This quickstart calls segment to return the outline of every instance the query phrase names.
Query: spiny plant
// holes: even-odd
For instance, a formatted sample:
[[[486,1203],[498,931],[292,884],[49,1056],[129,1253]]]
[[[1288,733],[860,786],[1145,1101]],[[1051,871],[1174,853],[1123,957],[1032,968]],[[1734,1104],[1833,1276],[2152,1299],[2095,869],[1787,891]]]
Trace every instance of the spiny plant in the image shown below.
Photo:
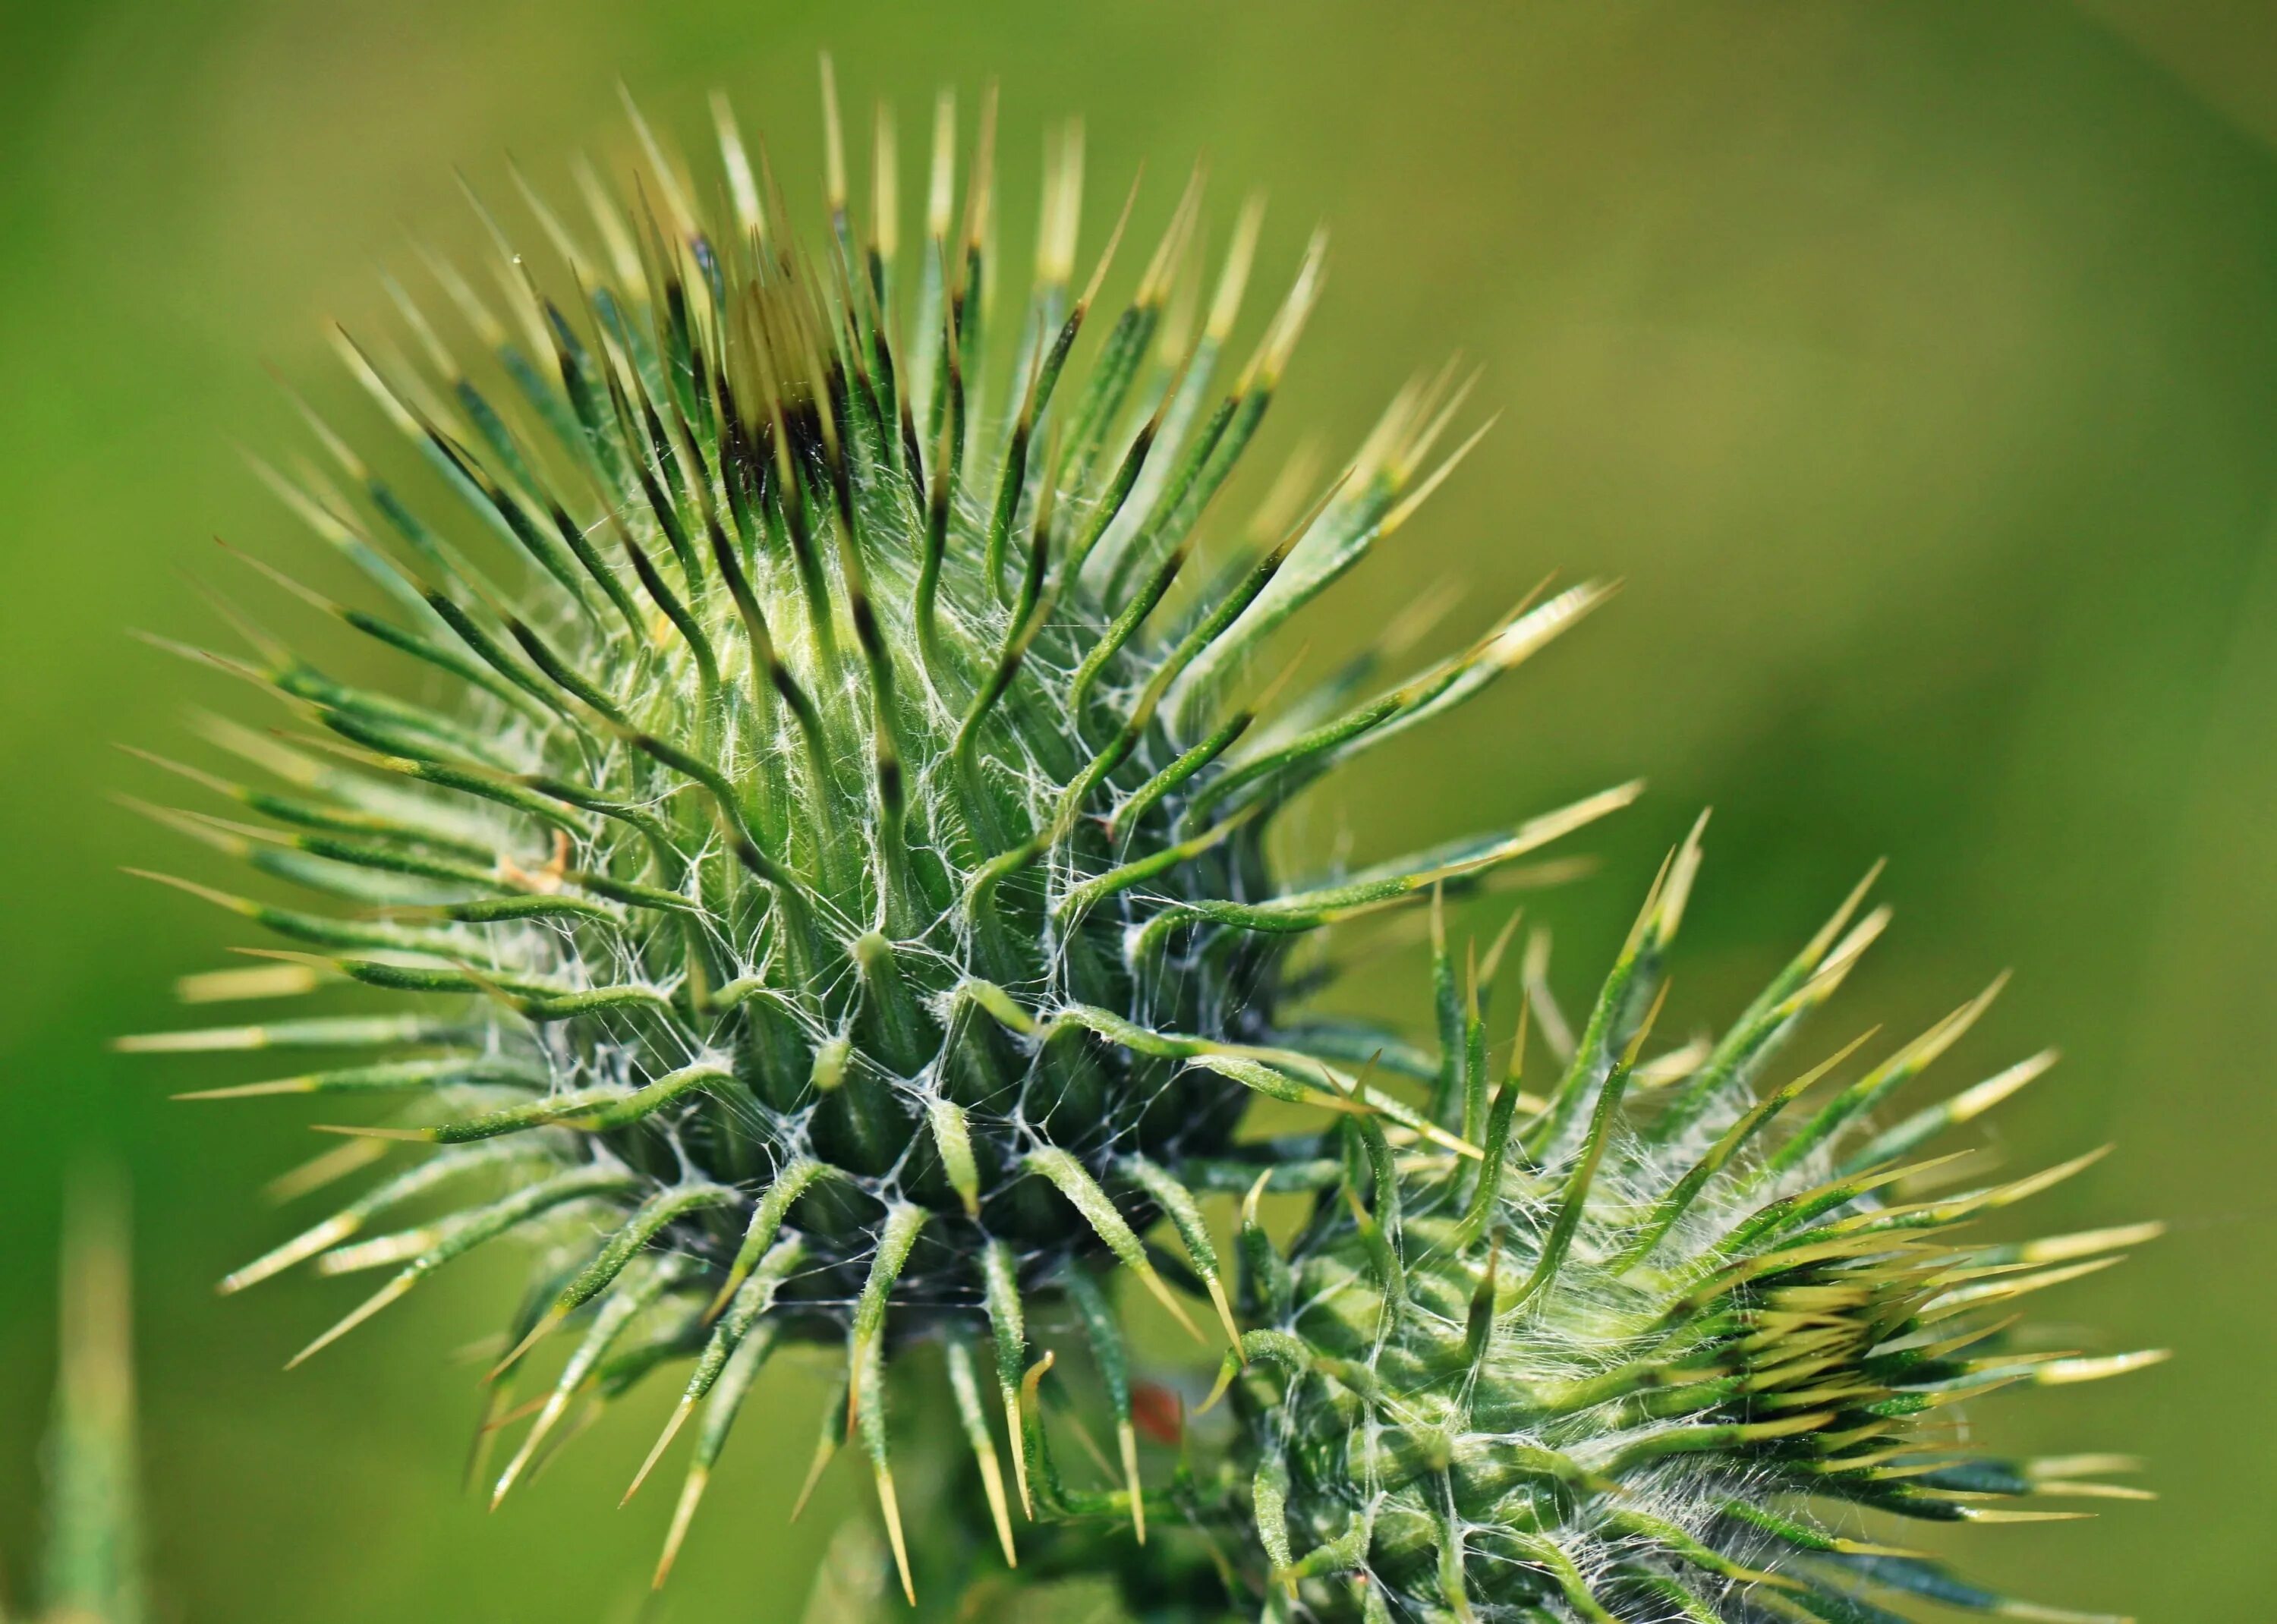
[[[1443,1620],[1896,1624],[1908,1601],[2052,1624],[2113,1624],[2107,1617],[2033,1605],[1989,1591],[1878,1532],[1891,1519],[2010,1523],[2073,1514],[2028,1507],[2040,1498],[2143,1498],[2103,1478],[2134,1467],[2121,1455],[2002,1459],[1972,1446],[1952,1408],[2007,1386],[2075,1385],[2156,1363],[2159,1351],[2092,1356],[2015,1334],[2017,1301],[2104,1268],[2160,1229],[2151,1222],[2014,1242],[1967,1234],[1969,1226],[2084,1169],[2100,1152],[2008,1181],[1936,1190],[1937,1173],[1969,1153],[1923,1153],[2046,1071],[2044,1052],[1876,1130],[1873,1115],[1970,1028],[1999,983],[1850,1078],[1843,1071],[1870,1031],[1772,1089],[1756,1082],[1885,927],[1886,909],[1855,919],[1864,884],[1722,1035],[1646,1057],[1672,945],[1700,862],[1699,830],[1665,866],[1574,1041],[1534,968],[1504,1076],[1490,1075],[1484,1004],[1501,944],[1463,980],[1442,941],[1434,957],[1441,1059],[1428,1110],[1475,1158],[1356,1113],[1301,1156],[1281,1145],[1181,1170],[1201,1188],[1242,1188],[1237,1314],[1244,1331],[1204,1408],[1231,1393],[1231,1437],[1184,1452],[1169,1484],[1141,1491],[1068,1488],[1054,1461],[1038,1398],[1048,1356],[1026,1377],[1024,1440],[1041,1513],[1078,1525],[1113,1517],[1188,1524],[1210,1540],[1215,1563],[1186,1560],[1185,1616]],[[1103,1318],[1088,1328],[1106,1404],[1126,1433],[1134,1413],[1124,1347]],[[1268,1238],[1258,1208],[1268,1189],[1318,1192],[1309,1218],[1284,1246]],[[1522,1082],[1528,1012],[1539,1006],[1562,1069],[1541,1095]]]
[[[1593,585],[1519,607],[1458,655],[1380,690],[1376,655],[1286,702],[1252,671],[1269,636],[1409,518],[1462,453],[1425,470],[1464,398],[1451,369],[1402,391],[1347,467],[1320,482],[1297,459],[1245,527],[1218,515],[1322,285],[1317,235],[1240,369],[1221,385],[1260,233],[1259,205],[1242,210],[1204,307],[1199,171],[1102,339],[1093,330],[1131,204],[1077,284],[1084,140],[1072,125],[1048,145],[1032,286],[997,341],[993,97],[980,116],[958,224],[955,103],[940,102],[922,254],[904,266],[893,120],[880,110],[869,219],[857,238],[834,90],[825,69],[826,235],[803,245],[768,164],[717,102],[718,165],[704,183],[633,112],[644,165],[618,187],[583,165],[583,236],[524,186],[544,269],[484,209],[498,253],[491,293],[434,258],[435,309],[394,287],[410,352],[342,337],[348,370],[423,469],[401,478],[308,411],[327,470],[262,471],[303,520],[388,601],[381,613],[262,572],[428,678],[421,699],[346,679],[232,611],[250,654],[181,650],[281,700],[298,732],[204,725],[255,780],[152,757],[229,804],[232,816],[152,807],[161,821],[326,904],[314,907],[168,880],[295,943],[263,968],[193,979],[193,998],[282,996],[348,980],[413,999],[400,1013],[314,1016],[126,1039],[133,1051],[364,1053],[209,1096],[409,1097],[319,1177],[405,1142],[433,1150],[228,1279],[232,1291],[314,1258],[324,1272],[392,1268],[388,1283],[298,1355],[305,1359],[476,1247],[511,1232],[534,1242],[535,1281],[495,1370],[493,1420],[531,1348],[575,1318],[583,1333],[496,1487],[516,1482],[581,1391],[615,1394],[667,1356],[700,1355],[673,1427],[712,1400],[672,1537],[676,1547],[741,1393],[779,1339],[843,1338],[845,1392],[831,1409],[864,1445],[897,1557],[902,1547],[884,1413],[887,1348],[946,1325],[988,1324],[1007,1401],[1024,1364],[1026,1305],[1111,1258],[1186,1320],[1144,1232],[1167,1214],[1204,1300],[1238,1332],[1182,1163],[1225,1151],[1253,1095],[1364,1113],[1453,1152],[1458,1134],[1356,1072],[1350,1043],[1296,1024],[1285,948],[1304,932],[1441,887],[1473,884],[1631,798],[1620,788],[1496,833],[1314,882],[1283,880],[1268,854],[1276,813],[1359,753],[1470,698],[1601,601]],[[448,1195],[409,1228],[372,1231]]]
[[[37,1611],[11,1614],[0,1590],[0,1620],[19,1616],[29,1624],[141,1624],[147,1613],[142,1588],[128,1250],[123,1198],[106,1183],[83,1180],[68,1206],[59,1279],[60,1309],[55,1413],[45,1460],[50,1506]]]

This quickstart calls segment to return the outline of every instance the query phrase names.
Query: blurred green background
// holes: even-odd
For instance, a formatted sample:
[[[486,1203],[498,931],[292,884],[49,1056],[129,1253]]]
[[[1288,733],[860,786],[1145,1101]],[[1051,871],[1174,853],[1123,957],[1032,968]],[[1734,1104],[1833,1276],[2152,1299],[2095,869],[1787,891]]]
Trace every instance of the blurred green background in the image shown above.
[[[1374,759],[1306,839],[1388,854],[1640,772],[1653,795],[1591,841],[1602,875],[1542,902],[1570,990],[1603,961],[1659,854],[1702,802],[1717,811],[1675,998],[1686,1021],[1729,1012],[1877,854],[1900,919],[1839,1020],[1923,1025],[2010,964],[2019,979],[1943,1081],[2058,1042],[2068,1062],[1996,1129],[2016,1167],[2117,1140],[2121,1152],[2038,1207],[2048,1225],[2160,1215],[2176,1232],[2144,1257],[2050,1304],[2089,1348],[2173,1345],[2176,1362],[2131,1380],[1986,1407],[1989,1436],[2019,1446],[2142,1450],[2162,1499],[2084,1522],[1975,1533],[1976,1568],[2028,1593],[2164,1623],[2265,1617],[2277,1408],[2272,953],[2277,944],[2277,9],[2260,3],[1632,3],[979,5],[80,2],[0,17],[0,850],[7,855],[0,1011],[0,1571],[28,1566],[51,1356],[54,1237],[64,1170],[90,1150],[122,1159],[134,1181],[151,1541],[162,1616],[239,1623],[632,1618],[670,1499],[611,1509],[651,1430],[620,1419],[494,1518],[456,1487],[475,1382],[445,1351],[491,1327],[504,1277],[472,1265],[288,1378],[276,1368],[354,1289],[293,1284],[217,1304],[209,1283],[284,1233],[255,1187],[310,1150],[295,1112],[168,1104],[186,1071],[108,1055],[107,1035],[173,1023],[171,979],[221,962],[220,918],[117,873],[179,852],[104,798],[148,782],[110,741],[168,746],[185,702],[234,698],[125,639],[127,626],[203,635],[182,571],[211,572],[211,532],[271,550],[290,533],[233,449],[300,443],[263,360],[346,411],[322,323],[382,321],[376,265],[407,269],[407,234],[474,247],[449,166],[502,194],[506,148],[558,186],[568,151],[622,152],[614,80],[692,136],[706,88],[727,87],[798,186],[813,172],[816,49],[834,47],[852,105],[890,95],[912,133],[936,84],[1003,80],[1007,185],[1024,221],[1042,121],[1076,111],[1090,120],[1095,245],[1110,197],[1149,156],[1158,221],[1177,170],[1208,152],[1221,231],[1241,186],[1270,186],[1267,266],[1283,275],[1315,217],[1336,231],[1330,286],[1274,426],[1319,425],[1341,449],[1408,371],[1461,348],[1502,424],[1428,512],[1316,615],[1309,636],[1333,650],[1435,580],[1471,589],[1444,634],[1468,634],[1547,569],[1626,577],[1613,609],[1489,701]],[[788,1369],[762,1387],[674,1582],[674,1620],[783,1619],[857,1487],[843,1471],[798,1528],[783,1525],[820,1383]],[[1406,964],[1369,1001],[1412,1008]]]

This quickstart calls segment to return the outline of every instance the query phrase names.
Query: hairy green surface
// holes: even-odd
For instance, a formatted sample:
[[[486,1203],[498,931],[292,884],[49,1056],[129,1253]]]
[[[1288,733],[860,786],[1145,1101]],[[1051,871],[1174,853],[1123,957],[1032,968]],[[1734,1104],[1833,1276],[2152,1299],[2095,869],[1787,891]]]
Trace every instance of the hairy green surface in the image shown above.
[[[1458,1135],[1354,1072],[1365,1054],[1289,1029],[1284,947],[1321,925],[1484,877],[1630,798],[1618,789],[1508,830],[1355,872],[1290,883],[1267,858],[1275,814],[1355,754],[1465,701],[1599,602],[1593,586],[1520,607],[1462,654],[1381,690],[1374,656],[1286,701],[1248,672],[1263,641],[1405,520],[1443,475],[1425,462],[1462,402],[1451,372],[1408,389],[1341,473],[1284,472],[1245,524],[1215,506],[1274,394],[1321,281],[1316,237],[1241,368],[1222,380],[1258,239],[1259,209],[1245,209],[1199,310],[1199,175],[1113,321],[1091,319],[1123,237],[1117,222],[1078,289],[1081,131],[1050,144],[1033,279],[1024,300],[992,295],[994,110],[984,107],[959,200],[955,103],[940,102],[921,251],[903,263],[892,125],[880,113],[867,222],[857,238],[833,87],[826,73],[827,239],[799,243],[773,177],[718,104],[719,154],[697,176],[632,115],[649,163],[622,186],[589,176],[576,227],[525,188],[530,243],[499,227],[491,289],[438,262],[392,340],[342,338],[345,361],[423,469],[400,481],[310,414],[319,467],[263,473],[323,542],[370,576],[382,613],[276,581],[402,657],[419,698],[344,682],[232,611],[250,655],[182,651],[243,676],[286,708],[285,735],[212,723],[228,774],[156,759],[224,805],[152,814],[303,896],[280,905],[172,879],[291,943],[263,967],[194,980],[195,999],[285,997],[348,980],[398,996],[394,1013],[277,1020],[126,1040],[133,1051],[322,1051],[319,1066],[214,1092],[408,1100],[315,1175],[358,1169],[402,1143],[422,1156],[233,1276],[232,1290],[312,1259],[324,1272],[385,1269],[388,1283],[301,1355],[306,1357],[479,1245],[511,1233],[531,1243],[535,1272],[492,1377],[496,1419],[530,1349],[574,1321],[581,1336],[495,1484],[518,1482],[582,1393],[614,1396],[666,1359],[697,1357],[672,1430],[704,1407],[667,1567],[744,1393],[779,1338],[844,1338],[847,1383],[833,1426],[861,1437],[900,1557],[881,1366],[890,1344],[948,1325],[986,1323],[1000,1402],[1013,1399],[1031,1295],[1090,1286],[1085,1259],[1120,1263],[1184,1319],[1142,1232],[1167,1212],[1186,1244],[1182,1269],[1232,1333],[1231,1310],[1178,1165],[1224,1153],[1253,1095],[1367,1114],[1448,1148]]]
[[[1039,1406],[1026,1409],[1026,1446],[1045,1511],[1081,1526],[1119,1515],[1199,1529],[1215,1568],[1186,1555],[1180,1617],[1407,1620],[1889,1624],[1916,1602],[2009,1618],[2107,1624],[2110,1616],[2032,1605],[1984,1590],[1909,1547],[1905,1521],[2000,1522],[2064,1515],[2042,1505],[2143,1497],[2104,1477],[2135,1469],[2124,1455],[2012,1459],[1982,1453],[1951,1408],[2011,1385],[2070,1386],[2158,1362],[2160,1352],[2086,1357],[2017,1322],[2016,1301],[2102,1268],[2160,1229],[2147,1223],[2020,1242],[1989,1241],[1971,1227],[2090,1165],[2099,1153],[2011,1180],[1983,1183],[1938,1142],[2045,1072],[2053,1056],[2037,1055],[1877,1130],[1870,1119],[1977,1020],[1996,986],[1870,1066],[1847,1066],[1871,1032],[1773,1088],[1765,1073],[1887,923],[1857,892],[1722,1035],[1647,1055],[1672,941],[1700,861],[1699,831],[1669,862],[1575,1040],[1531,967],[1527,1006],[1561,1070],[1543,1094],[1527,1093],[1518,1074],[1530,1042],[1522,1017],[1505,1076],[1489,1075],[1484,999],[1500,947],[1460,981],[1443,941],[1436,954],[1443,1057],[1429,1116],[1483,1151],[1467,1157],[1361,1114],[1314,1148],[1191,1170],[1199,1181],[1246,1189],[1239,1237],[1241,1337],[1205,1410],[1230,1390],[1235,1428],[1188,1439],[1168,1485],[1139,1494],[1063,1485]],[[1272,1188],[1319,1191],[1309,1221],[1283,1247],[1259,1225],[1259,1196]],[[1107,1405],[1127,1438],[1133,1411],[1119,1342],[1094,1335]]]

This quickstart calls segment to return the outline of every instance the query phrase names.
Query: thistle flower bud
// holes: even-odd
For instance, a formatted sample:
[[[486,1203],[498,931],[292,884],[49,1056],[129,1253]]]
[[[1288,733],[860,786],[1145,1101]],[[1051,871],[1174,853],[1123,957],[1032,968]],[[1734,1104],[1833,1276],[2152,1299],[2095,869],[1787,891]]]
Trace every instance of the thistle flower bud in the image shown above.
[[[1431,1143],[1459,1137],[1288,1027],[1283,948],[1317,926],[1485,876],[1629,799],[1620,789],[1493,835],[1314,883],[1283,879],[1267,856],[1276,812],[1363,750],[1472,696],[1601,601],[1588,585],[1519,608],[1466,650],[1369,699],[1367,663],[1283,703],[1251,672],[1266,639],[1407,518],[1452,465],[1429,462],[1462,398],[1451,372],[1404,391],[1350,466],[1313,489],[1283,480],[1245,529],[1224,498],[1321,288],[1324,242],[1314,237],[1239,368],[1232,344],[1260,236],[1257,207],[1243,212],[1199,323],[1173,319],[1177,292],[1201,276],[1199,175],[1150,252],[1123,247],[1128,204],[1076,284],[1084,193],[1079,127],[1051,144],[1034,282],[997,336],[993,96],[961,176],[955,105],[941,102],[923,247],[903,262],[892,120],[880,113],[870,219],[860,228],[827,72],[826,237],[802,242],[772,172],[720,103],[714,175],[702,181],[633,113],[646,165],[622,187],[581,172],[588,224],[575,228],[527,186],[528,241],[493,220],[495,287],[434,261],[434,298],[397,288],[401,341],[342,337],[343,359],[400,445],[369,456],[309,414],[325,468],[266,475],[323,543],[370,576],[384,613],[278,581],[403,660],[423,698],[346,681],[246,624],[249,655],[187,652],[263,688],[292,717],[286,738],[215,722],[209,735],[253,780],[179,768],[232,814],[151,808],[167,824],[316,899],[280,904],[174,880],[292,945],[259,968],[195,979],[193,998],[270,997],[351,981],[405,998],[400,1013],[289,1019],[126,1040],[136,1051],[322,1051],[313,1068],[214,1092],[407,1100],[318,1169],[339,1172],[407,1144],[423,1156],[228,1279],[233,1290],[312,1258],[320,1271],[387,1270],[387,1284],[301,1354],[306,1357],[476,1247],[512,1233],[532,1242],[536,1280],[494,1373],[497,1415],[530,1350],[573,1322],[582,1337],[497,1485],[504,1494],[583,1387],[613,1394],[666,1356],[697,1356],[674,1427],[704,1408],[675,1546],[744,1391],[780,1339],[844,1339],[847,1388],[832,1426],[861,1438],[899,1552],[880,1362],[891,1345],[947,1324],[986,1324],[1007,1402],[1027,1360],[1023,1304],[1110,1257],[1191,1324],[1141,1233],[1169,1214],[1203,1298],[1234,1333],[1214,1252],[1172,1165],[1225,1151],[1253,1094],[1374,1115]],[[1098,301],[1131,258],[1144,268],[1119,313]]]
[[[1453,1153],[1377,1117],[1352,1115],[1305,1160],[1285,1153],[1178,1169],[1199,1184],[1245,1188],[1237,1309],[1244,1332],[1206,1408],[1230,1394],[1231,1436],[1185,1440],[1172,1484],[1116,1493],[1063,1484],[1038,1408],[1026,1416],[1030,1468],[1048,1513],[1075,1524],[1142,1515],[1194,1525],[1250,1558],[1187,1571],[1198,1616],[1436,1620],[1892,1624],[1915,1601],[2014,1619],[2115,1623],[1991,1593],[1893,1540],[1903,1521],[2004,1522],[2080,1514],[2043,1506],[2142,1494],[2102,1479],[2133,1465],[2117,1455],[2009,1459],[1982,1453],[1953,1423],[1956,1407],[2011,1385],[2069,1385],[2158,1362],[2157,1351],[2089,1357],[2014,1332],[2018,1301],[2106,1266],[2159,1232],[2153,1223],[2004,1244],[1971,1226],[2091,1165],[2099,1152],[2016,1179],[1977,1183],[1934,1144],[2045,1072],[2053,1056],[2036,1056],[1874,1132],[1869,1119],[1970,1028],[1999,984],[1850,1076],[1870,1032],[1771,1089],[1758,1085],[1887,922],[1857,892],[1720,1037],[1651,1051],[1668,953],[1700,861],[1699,829],[1665,868],[1575,1040],[1530,966],[1528,1006],[1544,1016],[1531,1039],[1521,1013],[1506,1075],[1489,1075],[1483,997],[1498,950],[1462,984],[1441,943],[1442,1062],[1429,1117],[1478,1151]],[[1309,1221],[1281,1247],[1259,1226],[1258,1198],[1268,1188],[1318,1191]],[[1550,1048],[1560,1067],[1537,1094],[1521,1073],[1529,1046]]]

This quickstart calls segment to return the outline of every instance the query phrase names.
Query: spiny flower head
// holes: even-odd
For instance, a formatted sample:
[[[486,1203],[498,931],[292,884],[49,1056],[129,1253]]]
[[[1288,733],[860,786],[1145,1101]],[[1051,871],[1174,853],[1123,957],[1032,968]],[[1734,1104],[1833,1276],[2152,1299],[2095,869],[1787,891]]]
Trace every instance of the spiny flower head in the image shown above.
[[[310,1353],[476,1247],[510,1232],[537,1242],[536,1279],[497,1376],[573,1318],[585,1337],[499,1485],[503,1493],[582,1387],[617,1391],[668,1355],[701,1353],[681,1416],[720,1386],[737,1396],[779,1335],[846,1337],[848,1395],[895,1532],[880,1365],[887,1342],[978,1317],[994,1331],[1005,1396],[1023,1364],[1023,1300],[1092,1256],[1117,1259],[1184,1318],[1139,1234],[1167,1212],[1230,1333],[1215,1255],[1171,1165],[1224,1151],[1253,1092],[1369,1113],[1441,1144],[1457,1137],[1284,1027],[1283,946],[1329,922],[1482,877],[1628,798],[1619,790],[1502,832],[1314,884],[1283,883],[1267,854],[1276,811],[1355,754],[1471,696],[1596,603],[1592,586],[1520,608],[1458,656],[1378,692],[1372,657],[1286,702],[1250,670],[1268,636],[1406,519],[1453,461],[1426,470],[1463,398],[1450,372],[1405,391],[1341,474],[1284,473],[1247,527],[1223,522],[1222,497],[1274,395],[1322,283],[1317,237],[1239,369],[1225,372],[1260,234],[1258,206],[1243,210],[1203,307],[1199,175],[1102,337],[1096,330],[1130,206],[1077,284],[1083,178],[1078,128],[1051,146],[1032,286],[996,335],[992,102],[958,201],[954,103],[940,102],[921,254],[902,263],[893,125],[880,111],[868,227],[857,238],[834,95],[826,72],[827,235],[802,243],[773,176],[720,103],[718,158],[703,181],[633,114],[645,164],[621,187],[580,169],[588,224],[575,230],[526,186],[535,241],[496,234],[495,289],[433,260],[434,300],[398,288],[401,343],[341,338],[346,363],[403,446],[369,458],[310,413],[324,467],[266,475],[320,538],[372,579],[383,612],[278,581],[425,674],[425,698],[345,681],[239,617],[251,655],[194,653],[282,699],[298,732],[207,725],[258,781],[178,767],[232,811],[153,809],[166,822],[319,901],[286,904],[173,881],[291,941],[270,967],[194,981],[196,998],[282,995],[347,980],[406,997],[403,1009],[129,1039],[133,1049],[326,1051],[318,1068],[216,1092],[408,1097],[398,1119],[343,1129],[362,1148],[433,1147],[227,1282],[240,1287],[312,1257],[328,1272],[385,1267],[389,1281]],[[720,1446],[707,1430],[689,1500]]]
[[[1152,1515],[1238,1529],[1254,1543],[1246,1578],[1273,1619],[1879,1624],[1910,1599],[2022,1620],[2112,1623],[1991,1593],[1897,1543],[1898,1520],[2009,1522],[2065,1514],[2015,1506],[2037,1497],[2125,1498],[2139,1493],[2098,1479],[2131,1468],[2122,1456],[1997,1459],[1968,1448],[1952,1408],[2011,1385],[2068,1385],[2143,1367],[2162,1354],[2089,1356],[2011,1336],[2018,1300],[2104,1267],[2159,1229],[2151,1223],[2007,1244],[1967,1233],[1970,1226],[2080,1171],[2099,1153],[2012,1180],[1937,1191],[1923,1186],[1956,1157],[1923,1152],[2045,1072],[2053,1056],[2037,1055],[1876,1131],[1870,1119],[1971,1027],[1999,985],[1844,1081],[1843,1068],[1870,1033],[1769,1090],[1755,1084],[1885,928],[1886,910],[1854,921],[1862,888],[1722,1036],[1646,1057],[1672,942],[1700,860],[1697,829],[1659,880],[1575,1041],[1534,968],[1527,978],[1563,1068],[1545,1094],[1527,1093],[1519,1072],[1529,1039],[1522,1013],[1506,1077],[1490,1078],[1481,999],[1499,950],[1461,986],[1443,945],[1436,957],[1442,1049],[1428,1114],[1481,1153],[1452,1154],[1372,1117],[1353,1116],[1315,1155],[1253,1163],[1240,1230],[1242,1340],[1221,1372],[1239,1429],[1214,1470],[1185,1465]],[[1066,1490],[1031,1406],[1031,1472],[1062,1515],[1143,1513],[1146,1497]],[[1268,1187],[1320,1191],[1310,1221],[1282,1248],[1258,1224],[1258,1198]],[[1229,1188],[1245,1175],[1238,1159],[1180,1169],[1195,1182]]]

